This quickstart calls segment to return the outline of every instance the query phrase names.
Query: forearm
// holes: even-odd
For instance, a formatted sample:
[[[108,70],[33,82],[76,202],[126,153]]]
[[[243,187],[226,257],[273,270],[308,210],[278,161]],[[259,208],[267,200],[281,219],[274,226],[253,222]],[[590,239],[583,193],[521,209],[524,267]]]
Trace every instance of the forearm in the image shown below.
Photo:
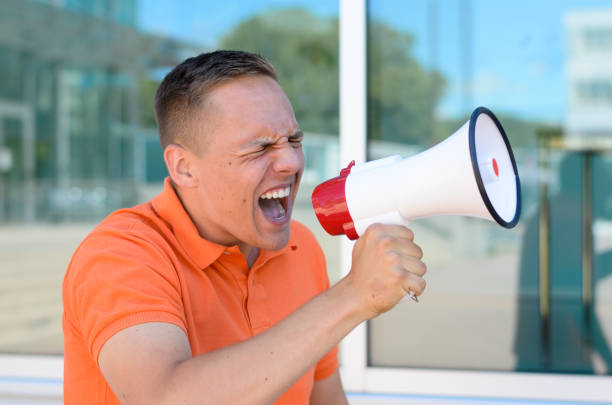
[[[272,402],[287,389],[359,323],[366,319],[364,315],[358,311],[349,288],[345,283],[341,282],[311,300],[277,325],[246,341],[212,352],[191,358],[177,365],[170,373],[164,390],[163,403],[259,404]]]

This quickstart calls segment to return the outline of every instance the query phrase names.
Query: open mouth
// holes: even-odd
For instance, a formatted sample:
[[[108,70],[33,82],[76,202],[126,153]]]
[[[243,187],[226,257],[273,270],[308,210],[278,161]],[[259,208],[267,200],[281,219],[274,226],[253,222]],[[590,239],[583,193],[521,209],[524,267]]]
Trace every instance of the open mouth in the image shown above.
[[[274,222],[282,222],[288,217],[288,208],[290,189],[289,185],[270,190],[260,196],[259,201],[259,205],[265,217]]]

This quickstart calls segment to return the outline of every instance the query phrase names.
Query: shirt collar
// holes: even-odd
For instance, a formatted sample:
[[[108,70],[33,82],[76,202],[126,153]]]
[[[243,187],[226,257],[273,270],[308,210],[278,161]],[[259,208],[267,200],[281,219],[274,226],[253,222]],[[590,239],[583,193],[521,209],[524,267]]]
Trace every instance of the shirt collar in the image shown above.
[[[175,190],[168,176],[164,181],[164,186],[162,192],[152,199],[152,204],[154,209],[157,213],[169,226],[180,244],[190,257],[195,261],[199,268],[203,269],[215,262],[224,251],[236,250],[236,247],[220,245],[205,239],[201,237],[194,223],[186,211]],[[272,258],[285,253],[289,251],[297,249],[297,244],[291,232],[288,244],[283,248],[277,251],[268,251],[261,249],[258,257],[253,266],[260,266]]]

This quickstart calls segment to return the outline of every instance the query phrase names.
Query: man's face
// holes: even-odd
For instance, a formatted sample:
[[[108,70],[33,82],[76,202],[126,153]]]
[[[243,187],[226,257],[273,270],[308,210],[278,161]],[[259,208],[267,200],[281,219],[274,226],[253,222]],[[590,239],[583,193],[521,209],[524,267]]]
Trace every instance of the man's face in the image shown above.
[[[288,243],[290,217],[304,165],[304,157],[301,145],[302,136],[289,101],[277,82],[267,76],[245,76],[217,86],[205,97],[202,116],[206,133],[199,136],[201,148],[194,161],[199,180],[197,191],[197,207],[193,207],[191,214],[201,234],[212,241],[226,245],[253,246],[270,250],[282,249]]]

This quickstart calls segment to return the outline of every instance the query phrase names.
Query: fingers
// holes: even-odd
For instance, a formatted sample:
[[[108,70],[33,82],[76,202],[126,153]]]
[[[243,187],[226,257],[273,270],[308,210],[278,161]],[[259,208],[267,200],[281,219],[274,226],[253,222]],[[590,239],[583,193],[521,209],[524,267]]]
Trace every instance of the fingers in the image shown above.
[[[409,255],[393,250],[389,250],[383,255],[382,260],[391,267],[397,268],[401,272],[405,271],[413,274],[417,276],[421,277],[425,274],[427,270],[426,266],[419,258]]]
[[[408,228],[404,226],[375,223],[369,226],[359,240],[360,241],[369,241],[374,243],[385,249],[391,248],[393,243],[396,242],[404,243],[409,242],[413,243],[414,237],[414,233]]]
[[[383,233],[394,238],[405,239],[412,241],[414,240],[414,235],[413,231],[405,226],[401,225],[384,224],[380,223],[374,223],[367,228],[365,232]]]
[[[401,255],[401,265],[404,270],[419,277],[423,277],[427,271],[426,265],[418,258],[411,256]],[[422,252],[421,255],[422,257]]]
[[[345,279],[355,292],[355,296],[360,297],[356,301],[369,319],[387,311],[397,304],[400,299],[408,294],[417,296],[423,293],[426,284],[423,278],[427,270],[426,266],[421,260],[423,256],[423,251],[414,241],[414,233],[408,228],[399,225],[371,224],[355,244],[353,249],[351,270]]]
[[[402,287],[407,294],[413,293],[416,296],[420,296],[423,292],[426,286],[426,281],[421,277],[413,273],[406,271],[404,275],[404,278],[402,283]]]
[[[426,286],[426,282],[423,278],[427,270],[426,265],[417,257],[405,254],[398,251],[390,250],[385,253],[382,259],[384,263],[382,264],[394,269],[394,271],[400,279],[401,287],[407,293],[413,293],[416,297],[422,294]],[[419,248],[411,242],[409,243]]]
[[[423,258],[423,252],[421,248],[415,243],[411,241],[404,242],[398,243],[392,249],[396,251],[403,256],[413,258],[419,261]]]
[[[379,245],[381,249],[387,252],[396,252],[402,255],[414,257],[420,260],[423,258],[423,251],[414,241],[414,233],[410,229],[400,225],[394,225],[380,224],[376,223],[368,227],[363,237],[365,239],[373,239]]]
[[[401,288],[408,293],[412,292],[417,296],[422,294],[426,286],[426,282],[423,278],[427,270],[426,265],[420,260],[415,257],[403,255],[393,251],[390,251],[385,255],[384,260],[395,269],[395,273],[401,278]]]

